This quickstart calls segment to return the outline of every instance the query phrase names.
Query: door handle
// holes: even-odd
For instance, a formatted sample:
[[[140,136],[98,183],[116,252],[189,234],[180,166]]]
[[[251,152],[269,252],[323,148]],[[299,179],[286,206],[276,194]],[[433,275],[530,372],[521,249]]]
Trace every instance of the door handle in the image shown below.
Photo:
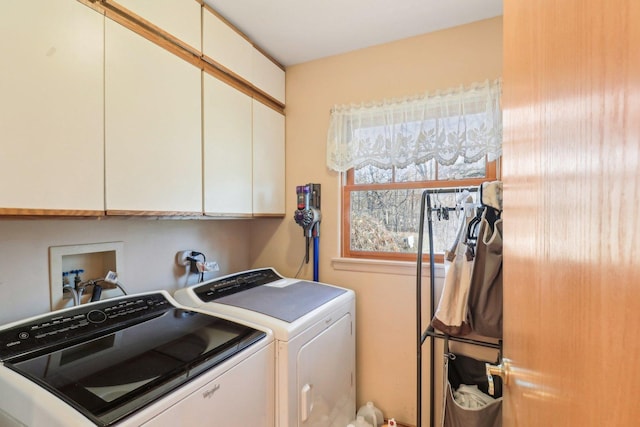
[[[310,384],[305,384],[301,390],[301,410],[300,414],[302,423],[306,422],[309,417],[311,412],[313,408],[312,387]]]
[[[489,389],[488,387],[489,394],[493,396],[495,392],[495,387],[493,377],[494,375],[500,377],[504,385],[508,385],[509,373],[509,361],[505,359],[502,359],[501,363],[497,365],[493,365],[489,363],[485,363],[486,373],[488,383]]]

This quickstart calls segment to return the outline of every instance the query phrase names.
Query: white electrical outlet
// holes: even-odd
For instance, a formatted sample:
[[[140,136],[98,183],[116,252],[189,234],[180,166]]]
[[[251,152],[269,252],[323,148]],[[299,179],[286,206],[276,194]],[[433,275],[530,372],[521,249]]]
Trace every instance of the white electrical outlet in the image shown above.
[[[219,271],[219,265],[214,261],[210,261],[208,262],[197,262],[196,265],[199,273],[210,272]]]

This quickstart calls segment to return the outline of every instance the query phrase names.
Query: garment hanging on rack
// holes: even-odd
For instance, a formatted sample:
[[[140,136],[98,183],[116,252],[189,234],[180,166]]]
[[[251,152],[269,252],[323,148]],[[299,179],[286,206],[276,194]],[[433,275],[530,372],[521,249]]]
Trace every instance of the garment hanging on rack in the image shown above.
[[[442,294],[436,311],[431,321],[432,326],[444,333],[455,336],[467,335],[472,331],[468,321],[468,296],[473,262],[466,257],[467,248],[466,239],[466,231],[473,217],[462,216],[455,241],[450,251],[445,253],[445,279]],[[473,199],[470,195],[465,202],[473,204]]]
[[[479,188],[480,196],[480,203],[484,206],[490,207],[500,212],[502,211],[503,199],[503,183],[500,181],[483,182]]]
[[[502,275],[502,236],[503,222],[501,218],[502,198],[502,182],[496,181],[487,183],[483,183],[480,189],[482,203],[486,206],[482,215],[475,251],[475,260],[473,264],[469,294],[469,321],[474,332],[483,336],[502,339],[503,290]]]
[[[483,336],[497,338],[502,338],[503,293],[502,256],[502,231],[503,223],[502,219],[495,220],[492,227],[483,214],[483,219],[480,226],[480,232],[478,241],[476,245],[476,257],[473,267],[469,295],[469,319],[474,332]],[[492,208],[487,208],[487,212],[491,212]]]

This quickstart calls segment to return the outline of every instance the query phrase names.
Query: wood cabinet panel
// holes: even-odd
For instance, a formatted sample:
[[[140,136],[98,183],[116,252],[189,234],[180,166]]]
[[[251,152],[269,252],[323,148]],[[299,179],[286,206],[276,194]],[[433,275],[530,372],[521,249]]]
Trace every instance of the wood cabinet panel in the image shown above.
[[[254,100],[253,105],[253,212],[254,216],[267,215],[285,215],[285,116]]]
[[[63,210],[72,215],[72,210],[102,211],[104,206],[103,155],[103,33],[104,17],[76,1],[55,2],[42,0],[0,2],[0,55],[2,62],[0,69],[0,188],[0,208],[48,209]]]
[[[251,82],[253,77],[252,64],[253,46],[251,43],[212,12],[205,8],[203,11],[202,22],[203,39],[202,37],[203,54],[247,81]]]
[[[283,104],[285,103],[285,71],[283,70],[258,50],[254,48],[252,56],[253,78],[253,84],[259,89],[271,96]]]
[[[252,212],[252,98],[207,74],[204,74],[203,82],[204,176],[204,210],[206,214],[217,215],[250,216]]]
[[[105,96],[106,206],[107,210],[170,212],[202,212],[201,111],[201,73],[199,69],[115,23],[106,21]]]
[[[203,25],[203,54],[212,61],[238,76],[262,92],[283,104],[285,100],[285,72],[269,58],[259,50],[246,38],[209,9],[205,7],[203,11],[202,27]]]

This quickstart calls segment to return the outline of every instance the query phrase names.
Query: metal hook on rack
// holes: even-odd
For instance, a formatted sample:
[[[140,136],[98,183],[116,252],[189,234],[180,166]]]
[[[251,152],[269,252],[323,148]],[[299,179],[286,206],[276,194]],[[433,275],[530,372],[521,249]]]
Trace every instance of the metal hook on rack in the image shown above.
[[[457,219],[459,219],[460,215],[463,210],[463,206],[461,200],[463,200],[466,198],[463,193],[462,189],[456,187],[455,192],[455,203],[454,212],[455,214]],[[469,191],[465,190],[464,191],[468,193],[468,192]]]
[[[435,197],[433,210],[437,211],[436,212],[437,218],[439,222],[442,218],[441,203],[439,197],[439,195],[436,191],[434,194]]]

